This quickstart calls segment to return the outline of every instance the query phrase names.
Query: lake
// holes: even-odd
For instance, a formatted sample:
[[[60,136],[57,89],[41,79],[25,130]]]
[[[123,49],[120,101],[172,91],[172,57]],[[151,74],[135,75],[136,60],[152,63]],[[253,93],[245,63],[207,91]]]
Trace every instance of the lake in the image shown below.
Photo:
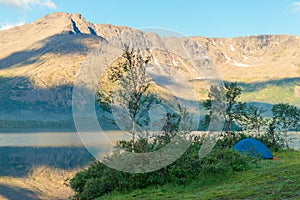
[[[7,130],[0,132],[0,146],[29,146],[38,147],[43,146],[41,147],[48,146],[83,146],[82,139],[87,144],[94,145],[92,144],[102,145],[106,145],[109,139],[113,143],[121,139],[128,139],[128,135],[124,134],[120,131],[106,131],[105,133],[106,137],[104,137],[100,134],[96,132],[87,132],[81,135],[82,138],[80,138],[77,132],[65,130],[66,131],[40,130],[33,130],[27,129],[29,130]]]
[[[127,134],[120,131],[105,131],[105,137],[97,132],[88,132],[81,135],[81,139],[77,132],[69,130],[62,131],[44,130],[29,130],[31,129],[25,130],[12,129],[10,130],[5,130],[0,131],[0,147],[8,146],[21,147],[52,147],[67,146],[65,147],[74,146],[83,146],[82,140],[85,144],[89,145],[104,146],[108,145],[108,142],[115,144],[117,140],[126,139],[130,139],[130,135]],[[300,149],[300,132],[289,132],[288,137],[293,140],[290,145],[294,148]],[[196,132],[201,134],[203,132]]]
[[[111,146],[121,139],[128,139],[129,136],[118,131],[112,131],[106,132],[107,136],[104,137],[97,133],[93,132],[89,132],[82,134],[80,138],[76,131],[70,131],[36,130],[20,130],[15,129],[11,130],[2,130],[0,133],[0,176],[24,177],[33,167],[40,166],[46,166],[64,169],[72,169],[84,167],[91,162],[93,162],[94,158],[91,153],[101,154],[105,155],[112,150]],[[81,141],[84,141],[86,145],[90,147],[88,151]],[[109,143],[107,139],[112,140]]]
[[[300,150],[300,132],[292,132],[288,133],[288,138],[290,138],[292,140],[290,144],[290,147],[295,149]]]
[[[3,130],[0,133],[0,176],[6,176],[23,177],[30,171],[32,167],[39,166],[47,166],[65,169],[71,169],[85,166],[94,160],[94,159],[90,152],[86,149],[81,141],[83,140],[86,145],[90,146],[89,150],[98,153],[102,153],[106,155],[111,149],[112,144],[121,139],[130,139],[130,136],[119,131],[110,131],[106,132],[106,137],[102,136],[98,133],[94,132],[89,132],[82,134],[81,139],[75,131],[32,130],[28,130],[20,132],[21,130]],[[289,133],[289,138],[294,139],[289,145],[296,149],[300,150],[300,133],[294,133]],[[107,139],[111,141],[110,143]]]

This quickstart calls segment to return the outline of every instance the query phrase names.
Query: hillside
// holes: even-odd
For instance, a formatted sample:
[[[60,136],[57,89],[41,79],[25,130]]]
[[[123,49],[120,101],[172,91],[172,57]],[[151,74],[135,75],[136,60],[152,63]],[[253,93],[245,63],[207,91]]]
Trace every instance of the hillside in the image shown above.
[[[171,68],[176,70],[190,79],[193,86],[201,99],[205,98],[206,93],[205,84],[202,77],[197,74],[191,62],[176,49],[181,42],[186,41],[192,56],[201,55],[201,62],[204,66],[209,65],[216,66],[222,79],[228,81],[236,81],[244,88],[245,94],[241,97],[244,101],[261,103],[265,105],[281,102],[287,102],[300,106],[299,98],[300,94],[300,37],[284,35],[267,35],[232,38],[213,38],[195,37],[187,38],[161,37],[157,34],[143,32],[135,29],[104,24],[94,24],[85,20],[81,14],[53,13],[31,23],[0,32],[0,80],[1,88],[0,93],[1,97],[0,102],[1,107],[0,114],[0,119],[13,120],[67,120],[72,118],[71,110],[73,81],[77,72],[91,51],[100,44],[107,44],[114,48],[121,49],[123,44],[130,42],[137,46],[150,47],[153,58],[150,63],[155,69],[154,73],[159,74],[160,71],[167,71]],[[200,71],[207,69],[199,67]]]

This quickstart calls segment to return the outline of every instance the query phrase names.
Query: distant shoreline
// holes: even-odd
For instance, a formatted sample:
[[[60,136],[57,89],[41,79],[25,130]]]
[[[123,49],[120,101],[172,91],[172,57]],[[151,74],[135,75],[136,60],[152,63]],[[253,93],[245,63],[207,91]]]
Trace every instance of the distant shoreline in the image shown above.
[[[74,128],[0,128],[0,134],[3,133],[41,133],[58,132],[67,132],[65,133],[72,132],[76,132],[78,131]]]

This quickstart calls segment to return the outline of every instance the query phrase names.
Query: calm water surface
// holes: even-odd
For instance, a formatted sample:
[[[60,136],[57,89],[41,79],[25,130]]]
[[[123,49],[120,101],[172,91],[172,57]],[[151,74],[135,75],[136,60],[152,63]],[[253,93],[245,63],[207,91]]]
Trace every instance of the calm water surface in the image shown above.
[[[92,145],[105,145],[113,143],[113,144],[117,141],[123,139],[128,139],[129,135],[120,131],[105,131],[105,136],[97,132],[90,132],[84,133],[79,136],[78,132],[72,131],[49,131],[41,130],[43,131],[31,130],[5,130],[0,132],[0,146],[31,146],[35,147],[48,146],[83,146],[82,140],[85,144]]]
[[[91,154],[91,152],[97,154],[106,155],[112,150],[111,148],[115,143],[117,141],[123,139],[130,139],[130,135],[119,131],[108,131],[104,136],[96,132],[89,132],[82,134],[80,138],[76,131],[59,131],[15,130],[0,130],[0,176],[9,176],[22,177],[29,173],[32,168],[39,165],[65,169],[70,169],[80,167],[84,167],[94,160],[94,158]],[[289,146],[300,150],[300,132],[296,133],[289,133],[289,137],[292,141]],[[84,146],[82,142],[92,148],[90,147],[88,151]]]
[[[33,130],[18,130],[0,130],[0,147],[7,146],[29,146],[34,147],[57,146],[83,146],[83,142],[88,145],[104,145],[102,146],[114,144],[119,140],[124,139],[130,139],[130,135],[120,131],[105,131],[104,135],[98,132],[90,132],[84,133],[79,135],[76,131],[61,131]],[[300,149],[300,132],[289,132],[288,137],[293,140],[290,144],[292,148]]]

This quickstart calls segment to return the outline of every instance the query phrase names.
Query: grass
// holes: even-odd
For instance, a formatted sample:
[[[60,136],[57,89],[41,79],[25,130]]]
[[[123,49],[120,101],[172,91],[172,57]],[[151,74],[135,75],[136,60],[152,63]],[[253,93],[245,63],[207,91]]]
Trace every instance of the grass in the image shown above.
[[[284,151],[286,152],[274,153],[274,156],[279,158],[279,160],[263,160],[254,168],[248,171],[234,174],[229,177],[214,177],[211,181],[210,178],[206,179],[201,175],[188,185],[168,185],[157,187],[153,187],[141,190],[136,190],[131,192],[115,193],[110,194],[98,199],[104,200],[153,199],[204,199],[284,199],[300,199],[300,151]]]
[[[245,90],[241,96],[241,101],[249,102],[254,101],[268,103],[272,104],[283,103],[281,102],[293,104],[297,106],[300,106],[299,101],[296,97],[295,92],[295,85],[287,85],[289,84],[282,86],[277,86],[269,85],[265,87],[258,89],[253,90],[255,91],[247,92],[246,88]]]

